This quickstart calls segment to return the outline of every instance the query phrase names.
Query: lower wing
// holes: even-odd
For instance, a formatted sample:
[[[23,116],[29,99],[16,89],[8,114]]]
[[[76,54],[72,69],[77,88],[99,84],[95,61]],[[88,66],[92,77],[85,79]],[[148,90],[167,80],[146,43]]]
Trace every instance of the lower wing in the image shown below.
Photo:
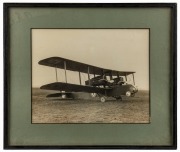
[[[111,88],[101,88],[90,86],[86,86],[74,84],[66,83],[58,82],[54,82],[56,83],[52,83],[41,86],[40,89],[53,90],[61,91],[72,92],[80,92],[95,93],[106,94],[104,93],[108,90],[111,90]]]

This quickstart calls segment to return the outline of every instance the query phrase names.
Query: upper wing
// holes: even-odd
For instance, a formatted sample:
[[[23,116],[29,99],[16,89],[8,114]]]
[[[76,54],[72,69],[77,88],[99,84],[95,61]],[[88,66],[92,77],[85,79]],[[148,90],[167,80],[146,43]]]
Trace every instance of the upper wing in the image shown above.
[[[90,65],[67,59],[59,57],[52,57],[44,59],[38,62],[40,63],[38,64],[42,65],[64,69],[66,63],[66,69],[72,71],[78,71],[84,73],[88,73],[88,66],[89,68],[89,74],[103,75],[101,74],[108,72],[109,72],[113,75],[111,76],[118,76],[116,75],[123,76],[127,76],[127,75],[135,73],[136,72],[130,71],[119,71],[108,69],[106,69]]]
[[[41,86],[40,89],[53,90],[61,91],[72,92],[82,92],[95,93],[99,93],[104,94],[106,90],[110,90],[112,88],[99,88],[90,86],[86,86],[73,84],[58,82],[54,82],[56,83],[52,83]]]

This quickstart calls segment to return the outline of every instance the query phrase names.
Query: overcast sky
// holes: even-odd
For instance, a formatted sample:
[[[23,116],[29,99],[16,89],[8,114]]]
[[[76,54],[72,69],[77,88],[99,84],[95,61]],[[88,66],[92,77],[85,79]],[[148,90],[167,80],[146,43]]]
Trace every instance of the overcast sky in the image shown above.
[[[149,89],[149,29],[33,29],[32,32],[32,87],[39,87],[44,84],[51,83],[56,81],[55,69],[50,67],[39,65],[38,62],[43,59],[48,58],[53,56],[57,56],[88,64],[104,68],[116,70],[121,71],[135,71],[135,77],[136,85],[140,89]],[[67,71],[67,80],[72,83],[76,83],[79,82],[78,73],[71,72]],[[58,81],[65,81],[64,76],[64,70],[58,70]],[[82,73],[82,78],[83,80],[87,79],[87,75]],[[129,81],[132,81],[132,77],[129,77]]]

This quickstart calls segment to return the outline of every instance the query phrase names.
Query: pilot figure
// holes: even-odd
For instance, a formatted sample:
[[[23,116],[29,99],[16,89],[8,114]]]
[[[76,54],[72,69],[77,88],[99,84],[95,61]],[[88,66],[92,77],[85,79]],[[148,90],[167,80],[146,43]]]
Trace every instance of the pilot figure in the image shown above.
[[[119,82],[116,84],[123,85],[125,83],[123,77],[119,77]]]

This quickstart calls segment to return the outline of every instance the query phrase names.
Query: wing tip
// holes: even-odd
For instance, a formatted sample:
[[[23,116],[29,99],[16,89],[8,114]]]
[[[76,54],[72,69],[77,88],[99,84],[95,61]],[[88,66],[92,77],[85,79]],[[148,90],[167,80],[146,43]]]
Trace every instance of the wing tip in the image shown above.
[[[41,60],[37,63],[41,65],[41,61],[43,60]]]
[[[43,65],[48,65],[46,64],[50,61],[47,60],[57,59],[58,58],[59,59],[61,57],[53,56],[52,57],[46,58],[39,61],[38,64]]]
[[[44,85],[39,88],[41,89],[45,89],[45,85]]]
[[[38,64],[43,65],[43,63],[45,59],[41,60],[38,62]]]

